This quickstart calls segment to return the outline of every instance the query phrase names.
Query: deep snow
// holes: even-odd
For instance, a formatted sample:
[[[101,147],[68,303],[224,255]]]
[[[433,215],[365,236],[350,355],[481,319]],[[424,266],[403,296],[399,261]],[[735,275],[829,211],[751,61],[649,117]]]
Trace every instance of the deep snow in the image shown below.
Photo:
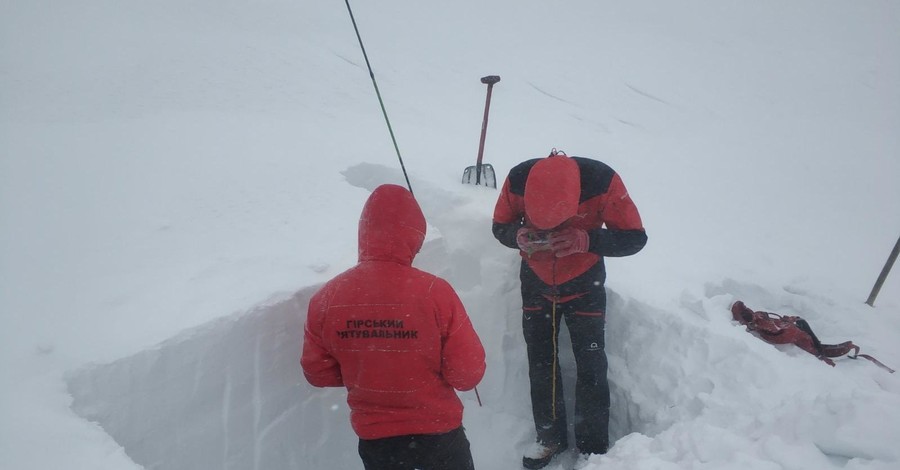
[[[900,5],[886,0],[761,2],[521,1],[394,2],[352,3],[415,193],[429,221],[429,237],[415,265],[447,278],[460,294],[489,353],[479,408],[473,393],[461,393],[478,469],[517,468],[521,453],[532,439],[515,254],[492,239],[489,222],[497,191],[458,184],[464,167],[474,164],[484,103],[483,75],[498,73],[484,158],[503,176],[516,162],[558,149],[603,160],[620,172],[643,217],[651,240],[637,256],[609,260],[608,345],[615,445],[592,469],[886,469],[900,466],[900,380],[866,361],[840,360],[834,369],[799,350],[766,345],[730,321],[729,303],[741,298],[752,308],[804,316],[826,343],[851,339],[890,366],[900,367],[900,275],[890,275],[873,309],[863,304],[900,231],[900,88]],[[306,301],[318,285],[355,263],[357,217],[368,192],[380,183],[404,183],[344,2],[165,0],[150,2],[91,0],[74,4],[9,0],[0,2],[0,348],[0,469],[360,468],[342,389],[312,389],[301,377],[298,360]],[[565,341],[561,344],[568,378],[573,372]]]

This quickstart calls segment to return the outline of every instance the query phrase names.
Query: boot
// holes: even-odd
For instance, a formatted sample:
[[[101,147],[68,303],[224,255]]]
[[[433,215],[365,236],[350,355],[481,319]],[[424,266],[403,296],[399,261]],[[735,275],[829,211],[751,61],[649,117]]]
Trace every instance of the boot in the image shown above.
[[[543,468],[547,466],[555,456],[565,451],[567,446],[559,444],[545,444],[538,442],[530,447],[525,453],[523,457],[523,468],[531,470],[535,470]]]

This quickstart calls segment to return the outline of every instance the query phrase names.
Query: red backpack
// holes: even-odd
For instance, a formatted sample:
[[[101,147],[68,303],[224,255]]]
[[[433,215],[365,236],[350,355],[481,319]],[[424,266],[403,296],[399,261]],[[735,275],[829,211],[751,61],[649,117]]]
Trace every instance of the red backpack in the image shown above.
[[[734,320],[746,326],[748,331],[763,340],[771,344],[793,344],[815,356],[831,366],[835,366],[835,362],[831,359],[849,354],[847,358],[854,359],[862,357],[869,360],[893,374],[895,371],[871,356],[859,353],[860,348],[851,341],[847,341],[839,344],[822,344],[818,339],[807,322],[802,318],[795,316],[784,316],[769,312],[761,311],[753,311],[740,301],[736,301],[731,308]]]

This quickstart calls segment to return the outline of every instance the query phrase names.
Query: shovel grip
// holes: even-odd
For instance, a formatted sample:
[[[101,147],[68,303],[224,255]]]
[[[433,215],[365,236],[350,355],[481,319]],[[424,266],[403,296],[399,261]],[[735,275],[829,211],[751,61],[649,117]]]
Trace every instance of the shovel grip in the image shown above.
[[[500,81],[500,77],[496,75],[490,75],[481,78],[481,83],[489,85],[492,85]]]

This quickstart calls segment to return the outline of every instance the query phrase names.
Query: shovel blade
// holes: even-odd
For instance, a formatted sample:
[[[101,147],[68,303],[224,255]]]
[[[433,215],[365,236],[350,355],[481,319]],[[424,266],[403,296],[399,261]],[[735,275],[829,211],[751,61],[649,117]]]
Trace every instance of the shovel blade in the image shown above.
[[[496,189],[497,185],[495,172],[491,164],[480,164],[481,171],[479,176],[478,170],[478,166],[470,166],[465,169],[463,174],[462,181],[463,184],[482,185]]]

